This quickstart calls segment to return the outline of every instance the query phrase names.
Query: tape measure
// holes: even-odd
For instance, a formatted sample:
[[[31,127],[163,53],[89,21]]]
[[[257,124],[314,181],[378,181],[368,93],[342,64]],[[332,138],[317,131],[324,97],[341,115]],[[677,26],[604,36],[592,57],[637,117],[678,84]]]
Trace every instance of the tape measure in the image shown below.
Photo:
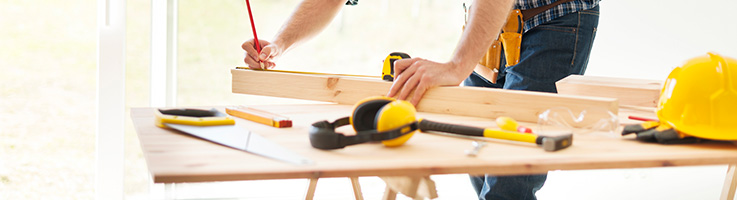
[[[383,61],[382,74],[381,79],[388,81],[393,81],[394,77],[394,61],[402,59],[411,58],[408,54],[401,52],[391,52]],[[350,77],[373,78],[380,78],[376,76],[359,75],[347,74],[339,74],[325,73],[315,72],[295,71],[281,70],[277,70],[269,69],[271,70],[261,69],[251,69],[248,67],[236,67],[236,69],[247,70],[257,70],[275,72],[277,72],[303,74],[326,75],[331,76],[345,76]]]
[[[411,57],[407,54],[402,52],[393,52],[387,56],[384,60],[384,62],[382,72],[382,79],[388,81],[393,81],[394,77],[394,61]]]
[[[236,69],[241,70],[252,70],[256,71],[275,72],[285,73],[302,74],[320,75],[323,76],[336,76],[351,77],[368,78],[377,79],[381,77],[377,76],[361,75],[349,74],[345,74],[325,73],[317,72],[297,71],[282,70],[264,69],[252,69],[248,67],[236,67]]]

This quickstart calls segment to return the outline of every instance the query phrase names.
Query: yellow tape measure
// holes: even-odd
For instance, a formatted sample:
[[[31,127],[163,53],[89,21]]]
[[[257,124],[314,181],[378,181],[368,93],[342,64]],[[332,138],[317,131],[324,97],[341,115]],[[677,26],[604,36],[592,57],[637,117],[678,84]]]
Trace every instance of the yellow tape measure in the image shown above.
[[[312,72],[296,71],[282,70],[262,69],[253,69],[246,67],[236,67],[236,69],[243,70],[266,71],[269,72],[294,73],[297,74],[311,74],[315,75],[336,76],[342,76],[353,77],[370,78],[379,79],[382,77],[378,76],[361,75],[347,74],[336,74],[328,73]]]

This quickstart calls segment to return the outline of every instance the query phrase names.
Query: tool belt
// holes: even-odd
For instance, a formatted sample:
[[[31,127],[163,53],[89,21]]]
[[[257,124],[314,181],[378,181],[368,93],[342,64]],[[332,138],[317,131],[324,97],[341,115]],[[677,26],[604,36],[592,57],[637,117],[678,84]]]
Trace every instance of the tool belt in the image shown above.
[[[474,69],[475,72],[491,82],[495,84],[497,79],[501,58],[501,50],[504,49],[506,64],[505,66],[510,66],[515,65],[519,62],[520,54],[520,49],[525,21],[543,12],[560,4],[573,1],[574,0],[560,0],[547,5],[525,10],[513,9],[507,18],[506,24],[504,25],[500,34],[494,41]]]

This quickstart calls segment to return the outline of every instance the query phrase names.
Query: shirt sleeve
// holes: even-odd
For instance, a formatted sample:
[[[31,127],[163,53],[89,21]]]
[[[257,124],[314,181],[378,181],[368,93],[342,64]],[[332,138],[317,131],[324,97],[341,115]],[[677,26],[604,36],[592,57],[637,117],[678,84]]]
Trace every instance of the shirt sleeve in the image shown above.
[[[346,4],[344,5],[357,5],[358,1],[359,0],[347,0]]]

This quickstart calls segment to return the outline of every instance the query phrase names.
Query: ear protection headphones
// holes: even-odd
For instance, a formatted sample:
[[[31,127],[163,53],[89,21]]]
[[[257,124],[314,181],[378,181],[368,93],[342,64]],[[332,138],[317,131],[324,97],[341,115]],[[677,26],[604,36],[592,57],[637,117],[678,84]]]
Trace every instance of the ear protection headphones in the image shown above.
[[[392,147],[402,145],[419,129],[417,120],[415,116],[416,111],[413,105],[407,101],[399,100],[383,96],[371,97],[360,101],[355,105],[351,116],[338,119],[333,122],[321,121],[312,124],[309,133],[310,143],[314,148],[323,149],[338,149],[350,145],[358,144],[373,141],[380,141],[386,146]],[[352,125],[357,135],[349,136],[336,132],[335,129],[348,124]]]

